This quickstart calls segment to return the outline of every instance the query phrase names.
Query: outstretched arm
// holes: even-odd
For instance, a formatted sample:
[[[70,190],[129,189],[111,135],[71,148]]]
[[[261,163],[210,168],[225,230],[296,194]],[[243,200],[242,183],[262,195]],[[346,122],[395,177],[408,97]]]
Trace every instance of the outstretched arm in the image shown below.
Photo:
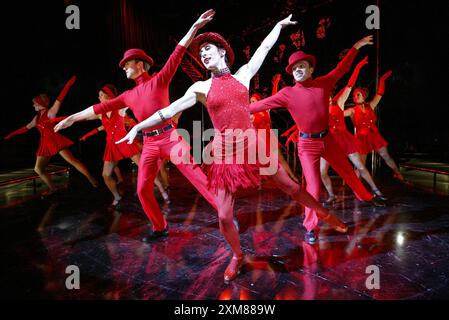
[[[104,127],[102,126],[99,127],[94,129],[84,135],[78,140],[83,141],[84,141],[91,136],[92,136],[98,133],[99,132],[104,130]]]
[[[291,21],[291,13],[288,17],[278,22],[272,30],[268,35],[263,41],[250,60],[247,64],[241,67],[237,73],[239,76],[243,76],[245,80],[249,82],[253,76],[257,73],[268,53],[278,39],[279,36],[282,29],[287,26],[297,24],[297,21]]]
[[[282,78],[281,74],[278,73],[274,75],[272,81],[272,91],[271,95],[275,95],[278,92],[279,88],[279,83]]]
[[[348,72],[358,52],[358,50],[364,46],[373,44],[373,36],[368,36],[363,38],[354,44],[354,45],[349,51],[346,56],[342,59],[335,69],[330,72],[326,77],[332,82],[331,85],[332,86],[346,73]]]
[[[382,76],[379,81],[378,90],[375,96],[371,102],[369,103],[371,107],[374,110],[376,108],[385,92],[385,81],[391,76],[392,72],[391,70],[382,75]]]
[[[138,132],[145,129],[153,127],[159,124],[163,123],[174,116],[178,113],[183,111],[195,105],[199,101],[197,94],[196,89],[198,82],[192,85],[187,91],[184,96],[174,102],[168,106],[160,110],[149,117],[145,120],[139,123],[132,128],[125,137],[115,143],[117,144],[128,141],[128,144],[132,144]]]
[[[76,76],[72,76],[72,78],[67,82],[62,90],[58,96],[52,107],[50,108],[48,112],[48,116],[50,119],[56,117],[56,116],[59,111],[61,105],[70,88],[72,87],[76,80]]]
[[[17,135],[19,135],[25,133],[32,128],[36,126],[36,122],[37,116],[35,116],[32,121],[25,126],[22,127],[10,133],[6,136],[5,135],[4,140],[8,140]]]
[[[71,126],[73,123],[84,120],[88,120],[94,118],[96,115],[94,111],[94,107],[92,106],[91,106],[79,112],[69,116],[60,122],[54,127],[54,131],[57,132],[61,130]]]
[[[333,99],[342,110],[344,110],[344,106],[346,102],[349,97],[351,91],[355,84],[359,74],[362,67],[368,64],[368,57],[366,56],[362,61],[358,63],[351,76],[346,87],[343,88]]]

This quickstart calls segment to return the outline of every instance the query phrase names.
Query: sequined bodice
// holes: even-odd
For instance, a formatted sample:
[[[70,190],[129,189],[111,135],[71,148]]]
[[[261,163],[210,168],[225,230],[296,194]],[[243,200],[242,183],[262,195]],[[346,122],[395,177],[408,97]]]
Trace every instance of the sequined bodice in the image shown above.
[[[329,125],[330,129],[333,133],[337,133],[346,130],[346,127],[344,119],[344,113],[338,105],[331,105],[329,109]]]
[[[227,74],[220,77],[212,78],[212,82],[206,101],[209,114],[215,129],[216,129],[223,133],[226,129],[240,129],[245,130],[252,127],[249,110],[249,94],[248,89],[230,74]]]
[[[48,116],[48,111],[46,111],[42,114],[40,116],[39,114],[36,122],[36,126],[42,137],[47,137],[55,134],[54,130],[53,129],[55,125]]]
[[[110,117],[108,117],[106,113],[102,114],[102,124],[107,134],[107,139],[110,140],[118,139],[126,135],[126,131],[123,117],[116,111],[114,111],[116,110],[112,111]]]

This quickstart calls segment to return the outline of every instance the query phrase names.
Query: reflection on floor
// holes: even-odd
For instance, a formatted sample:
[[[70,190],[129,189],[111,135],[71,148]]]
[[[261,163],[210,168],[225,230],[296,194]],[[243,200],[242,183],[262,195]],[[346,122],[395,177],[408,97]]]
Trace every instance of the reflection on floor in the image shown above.
[[[448,198],[420,191],[392,180],[379,181],[385,193],[391,200],[386,208],[375,208],[357,201],[351,192],[336,181],[339,200],[332,210],[351,227],[346,235],[337,234],[323,225],[319,234],[319,242],[313,246],[303,242],[302,209],[270,184],[265,184],[263,190],[242,193],[236,204],[236,215],[239,222],[241,240],[247,259],[242,275],[229,285],[223,284],[223,273],[230,259],[230,251],[219,231],[217,216],[210,206],[176,170],[172,170],[170,195],[172,202],[171,206],[161,205],[169,220],[170,236],[158,243],[146,244],[139,241],[149,229],[148,221],[135,194],[136,173],[129,173],[124,187],[125,207],[119,212],[107,208],[112,199],[106,189],[94,190],[87,182],[76,175],[60,182],[64,187],[63,192],[52,198],[43,199],[32,197],[25,201],[5,203],[1,210],[2,258],[2,274],[0,286],[2,297],[22,298],[75,299],[384,299],[428,299],[449,297],[449,203]],[[66,289],[66,267],[76,265],[80,272],[80,290]],[[373,268],[379,271],[380,289],[367,288],[374,278]],[[20,193],[20,186],[16,186],[16,194]]]

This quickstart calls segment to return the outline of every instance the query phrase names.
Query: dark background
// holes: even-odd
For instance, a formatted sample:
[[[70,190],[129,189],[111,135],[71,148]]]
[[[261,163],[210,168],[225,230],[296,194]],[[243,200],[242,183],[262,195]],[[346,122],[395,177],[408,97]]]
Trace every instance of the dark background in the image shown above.
[[[236,54],[236,68],[246,61],[241,49],[250,44],[252,53],[277,21],[292,13],[299,25],[283,31],[278,42],[272,50],[260,72],[261,87],[271,91],[270,81],[275,71],[284,69],[290,52],[295,50],[289,38],[290,33],[302,28],[306,42],[303,50],[315,54],[319,60],[315,75],[325,74],[338,63],[340,53],[368,34],[376,35],[375,41],[380,41],[380,73],[392,69],[394,73],[387,83],[386,93],[379,107],[380,130],[390,144],[390,151],[395,157],[406,156],[411,153],[423,153],[436,160],[449,161],[449,133],[447,115],[447,94],[448,54],[446,42],[449,38],[449,6],[436,1],[392,1],[380,0],[381,26],[379,39],[374,30],[367,30],[365,8],[377,1],[316,0],[232,1],[182,1],[166,0],[158,2],[138,0],[65,1],[55,0],[24,3],[17,1],[2,5],[2,50],[5,55],[3,59],[2,112],[0,136],[4,136],[11,131],[28,123],[34,115],[31,98],[42,92],[48,93],[53,101],[66,81],[73,75],[78,75],[78,80],[69,93],[61,108],[59,115],[69,115],[97,102],[97,91],[105,83],[114,83],[121,92],[134,86],[117,66],[126,48],[137,47],[144,49],[155,61],[154,71],[159,70],[175,46],[174,40],[180,40],[200,13],[212,7],[217,11],[214,21],[201,30],[219,32],[231,42]],[[33,166],[39,137],[36,129],[6,142],[1,140],[0,171]],[[77,143],[70,149],[83,160],[101,167],[104,132],[83,143]],[[369,87],[371,99],[376,88],[376,48],[363,48],[355,62],[368,55],[371,63],[363,69],[357,84]],[[172,101],[181,96],[192,82],[180,68],[173,80],[170,91]],[[79,5],[82,24],[80,30],[67,30],[65,7],[71,4]],[[75,125],[62,133],[75,141],[86,132],[101,124],[95,121]],[[192,120],[200,120],[204,109],[198,106],[185,112],[181,118],[180,127],[190,129]],[[273,113],[273,127],[284,130],[293,123],[286,112]],[[332,20],[325,39],[318,39],[315,35],[319,20],[326,17]],[[278,45],[281,41],[286,44],[288,53],[279,67],[273,60]],[[284,75],[285,83],[290,86],[292,79]],[[338,87],[346,83],[348,76],[344,76]]]

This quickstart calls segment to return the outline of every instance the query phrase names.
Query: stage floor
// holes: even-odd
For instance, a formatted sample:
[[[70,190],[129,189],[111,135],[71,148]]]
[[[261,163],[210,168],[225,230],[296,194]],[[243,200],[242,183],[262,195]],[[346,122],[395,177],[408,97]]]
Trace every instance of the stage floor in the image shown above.
[[[169,222],[170,237],[153,244],[145,244],[140,240],[149,230],[148,221],[140,206],[134,190],[136,173],[129,173],[123,189],[125,193],[125,207],[119,212],[106,208],[112,200],[106,189],[94,190],[87,182],[76,175],[61,183],[65,188],[61,195],[45,200],[35,197],[1,208],[2,259],[1,296],[11,298],[42,299],[322,299],[449,299],[449,202],[447,197],[424,192],[390,179],[384,179],[380,184],[385,194],[392,198],[386,208],[375,208],[358,202],[350,191],[339,185],[338,190],[339,202],[332,210],[351,227],[346,235],[341,235],[322,225],[317,245],[309,245],[303,241],[302,209],[270,184],[265,184],[263,190],[242,194],[236,203],[236,215],[239,222],[242,246],[247,254],[247,259],[242,275],[229,285],[223,284],[223,273],[230,259],[230,251],[219,231],[217,215],[208,203],[199,196],[192,186],[176,169],[171,169],[171,206],[162,205]],[[80,272],[80,290],[66,289],[66,267],[76,265]],[[371,269],[379,269],[380,289],[367,289]]]

